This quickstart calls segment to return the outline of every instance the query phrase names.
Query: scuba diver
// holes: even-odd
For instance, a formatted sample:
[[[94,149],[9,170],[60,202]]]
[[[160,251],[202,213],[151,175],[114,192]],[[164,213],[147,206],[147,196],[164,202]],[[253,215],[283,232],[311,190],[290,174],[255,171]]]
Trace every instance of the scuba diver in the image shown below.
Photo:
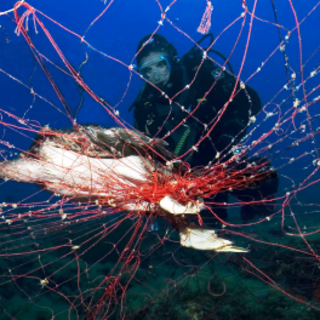
[[[219,158],[220,154],[227,155],[231,148],[237,145],[246,134],[246,130],[250,117],[257,115],[263,107],[258,93],[248,85],[241,89],[238,83],[236,90],[237,94],[229,101],[236,84],[236,79],[231,65],[228,61],[229,72],[216,65],[209,59],[203,59],[203,52],[198,48],[198,44],[206,38],[211,36],[211,45],[213,41],[213,34],[205,35],[193,48],[180,59],[175,47],[159,34],[145,36],[138,44],[136,58],[139,72],[147,82],[129,109],[134,109],[134,125],[136,129],[156,139],[166,136],[165,140],[168,144],[168,148],[177,156],[181,155],[191,148],[207,134],[208,127],[215,126],[210,134],[190,153],[184,158],[192,167],[205,166]],[[232,194],[242,201],[260,200],[273,197],[278,188],[278,177],[275,172],[271,177],[260,183],[258,187],[242,191],[234,191]],[[269,203],[268,207],[264,204],[253,206],[246,205],[241,207],[241,217],[244,222],[254,218],[256,214],[270,215],[274,209],[275,203]],[[226,206],[221,207],[215,206],[213,211],[224,221],[227,217]],[[213,201],[219,203],[228,203],[228,193],[218,193]],[[216,220],[210,212],[204,215],[204,221],[209,224],[211,219]],[[211,49],[207,52],[218,54],[221,58],[226,59],[220,52]],[[221,117],[217,122],[223,107],[230,102]],[[266,166],[270,168],[270,164],[265,158]],[[224,156],[223,160],[227,160],[229,156]],[[194,110],[193,116],[188,115]],[[170,104],[168,97],[173,100]]]

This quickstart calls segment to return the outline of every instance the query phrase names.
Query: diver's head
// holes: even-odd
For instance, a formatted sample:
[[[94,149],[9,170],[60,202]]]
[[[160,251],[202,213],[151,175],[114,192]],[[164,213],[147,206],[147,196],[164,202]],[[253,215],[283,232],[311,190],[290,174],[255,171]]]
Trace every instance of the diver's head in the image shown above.
[[[166,53],[158,52],[151,52],[141,60],[141,66],[139,67],[139,71],[143,76],[146,79],[155,85],[165,85],[169,81],[171,73],[171,64],[168,57]]]
[[[177,54],[177,51],[174,46],[170,43],[161,35],[156,34],[154,35],[149,35],[145,37],[140,41],[137,49],[138,55],[137,54],[138,70],[144,77],[146,79],[156,86],[163,86],[169,81],[174,61]]]

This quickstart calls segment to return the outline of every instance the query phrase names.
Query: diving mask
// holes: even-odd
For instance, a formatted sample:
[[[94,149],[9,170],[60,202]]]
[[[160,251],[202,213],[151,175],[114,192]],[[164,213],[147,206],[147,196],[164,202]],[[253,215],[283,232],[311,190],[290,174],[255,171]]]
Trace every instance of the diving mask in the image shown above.
[[[169,80],[171,71],[171,65],[169,59],[165,56],[161,54],[155,56],[150,59],[146,59],[139,69],[139,71],[143,76],[145,78],[155,85],[162,84],[164,84]]]

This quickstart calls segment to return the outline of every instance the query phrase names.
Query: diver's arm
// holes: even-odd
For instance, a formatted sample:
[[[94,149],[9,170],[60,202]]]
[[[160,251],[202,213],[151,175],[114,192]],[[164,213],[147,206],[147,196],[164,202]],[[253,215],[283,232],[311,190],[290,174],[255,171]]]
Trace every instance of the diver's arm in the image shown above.
[[[225,112],[223,124],[225,128],[229,131],[231,135],[235,136],[237,134],[241,131],[243,131],[242,136],[245,134],[246,128],[250,122],[250,119],[258,114],[262,108],[262,104],[260,98],[258,94],[255,90],[250,87],[246,87],[245,89],[241,89],[229,104]]]
[[[250,117],[255,116],[261,111],[262,107],[261,99],[256,91],[248,85],[241,89],[238,83],[234,96],[228,105],[218,126],[221,127],[219,131],[234,136],[241,132],[245,133],[245,129],[249,122]],[[211,85],[215,84],[207,97],[208,105],[213,106],[217,109],[217,111],[221,110],[227,102],[228,103],[236,85],[236,81],[235,77],[226,71],[224,71],[218,66],[207,68],[205,78],[208,82],[211,75]]]

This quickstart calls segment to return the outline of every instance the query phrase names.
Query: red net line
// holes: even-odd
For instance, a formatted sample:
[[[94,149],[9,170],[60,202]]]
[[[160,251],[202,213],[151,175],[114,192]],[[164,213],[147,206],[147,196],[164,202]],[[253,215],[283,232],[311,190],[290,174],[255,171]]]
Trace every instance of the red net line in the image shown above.
[[[297,4],[288,0],[286,13],[292,15],[294,23],[285,25],[267,19],[258,12],[260,1],[239,1],[240,15],[227,21],[218,36],[205,48],[169,15],[180,2],[175,0],[165,8],[158,0],[153,3],[160,18],[147,41],[127,62],[92,45],[90,39],[118,1],[104,2],[83,33],[78,33],[22,0],[1,15],[8,23],[2,30],[9,49],[16,38],[22,54],[16,61],[17,68],[31,64],[31,77],[9,69],[1,63],[0,71],[13,92],[22,93],[26,89],[32,96],[32,104],[15,107],[9,102],[0,109],[2,159],[0,170],[3,191],[21,188],[21,183],[29,183],[27,191],[12,193],[1,206],[0,283],[2,318],[7,319],[43,318],[50,319],[94,319],[213,318],[235,317],[238,313],[254,319],[263,313],[262,308],[274,307],[281,300],[282,308],[275,310],[272,318],[295,314],[316,318],[319,310],[319,205],[316,194],[320,159],[317,149],[319,85],[318,43],[313,44],[308,55],[304,54],[304,41],[310,41],[302,29],[318,12],[319,3],[315,2],[297,11]],[[171,96],[144,77],[134,65],[135,60],[165,24],[198,49],[202,56],[192,78],[183,88]],[[232,102],[242,95],[253,104],[249,88],[261,74],[265,83],[275,81],[273,61],[279,57],[283,58],[282,87],[268,95],[261,111],[257,114],[250,110],[245,124],[221,150],[211,140],[212,158],[208,164],[192,167],[188,162],[212,135],[232,106]],[[134,129],[132,122],[124,119],[131,87],[140,78],[167,100],[170,111],[153,136],[147,136]],[[125,68],[128,79],[117,103],[110,103],[89,84],[85,71],[96,54],[115,64],[115,69]],[[113,128],[79,124],[64,85],[71,81],[81,97],[100,105]],[[222,75],[234,78],[229,97],[214,117],[205,123],[200,115],[203,105],[218,85]],[[202,70],[209,60],[220,68],[218,74],[191,110],[179,102],[179,97],[196,86]],[[275,33],[272,49],[258,57],[259,67],[253,71],[248,65],[256,24],[268,25]],[[204,128],[196,142],[177,156],[167,149],[166,141],[192,120]],[[276,194],[255,199],[248,192],[276,174],[280,177],[280,188]],[[210,50],[226,38],[233,27],[238,30],[227,57],[221,61],[210,55]],[[201,246],[212,246],[219,231],[224,247],[229,247],[226,237],[250,252],[244,253],[219,253]],[[212,3],[203,1],[204,13],[196,22],[199,33],[208,33],[215,12]],[[238,218],[240,207],[268,208],[271,213],[245,222]],[[77,43],[77,59],[58,44],[56,29]],[[69,124],[52,129],[38,116],[43,109],[50,117],[62,117]],[[220,203],[216,194],[241,192],[240,199]],[[166,126],[176,107],[184,116],[168,131]],[[228,66],[240,46],[243,51],[236,72]],[[205,209],[217,223],[215,227],[203,220],[202,213]],[[221,217],[215,210],[222,207],[229,211],[228,219]],[[25,47],[31,52],[32,60],[25,58]],[[201,244],[192,243],[193,236],[202,239]],[[45,81],[49,86],[42,88],[39,82]],[[53,89],[54,95],[48,94],[48,88]],[[74,109],[81,110],[81,102]],[[254,302],[246,308],[249,300]]]

